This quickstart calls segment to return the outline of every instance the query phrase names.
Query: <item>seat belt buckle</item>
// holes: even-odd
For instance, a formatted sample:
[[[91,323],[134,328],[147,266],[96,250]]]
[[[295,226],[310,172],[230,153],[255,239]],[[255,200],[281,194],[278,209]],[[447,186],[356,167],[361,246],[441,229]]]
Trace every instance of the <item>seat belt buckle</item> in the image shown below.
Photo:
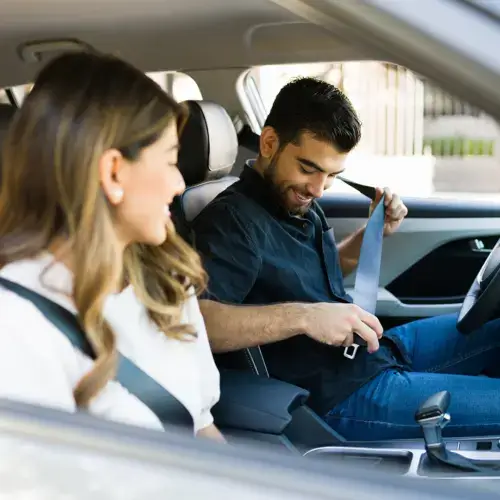
[[[354,343],[344,348],[344,354],[343,352],[344,357],[345,357],[352,360],[354,359],[360,346],[359,345],[359,344]]]

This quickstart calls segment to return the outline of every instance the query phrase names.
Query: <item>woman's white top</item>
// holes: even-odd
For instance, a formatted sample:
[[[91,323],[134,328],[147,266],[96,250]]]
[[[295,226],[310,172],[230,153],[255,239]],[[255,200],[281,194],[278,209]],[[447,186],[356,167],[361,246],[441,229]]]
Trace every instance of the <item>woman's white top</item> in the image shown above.
[[[210,349],[205,327],[196,296],[192,295],[184,305],[182,322],[192,324],[198,335],[195,340],[183,341],[167,338],[147,317],[145,308],[136,297],[133,288],[129,286],[122,293],[109,296],[105,303],[104,316],[116,334],[118,350],[164,387],[184,405],[193,417],[195,433],[213,423],[211,409],[220,396],[219,374]],[[77,410],[72,392],[80,379],[92,368],[93,360],[74,347],[62,332],[44,317],[32,303],[0,286],[0,397],[56,408],[73,412]],[[39,258],[15,262],[0,269],[0,276],[32,290],[59,304],[72,312],[77,312],[70,297],[73,275],[62,263],[54,262],[52,254],[45,253]],[[154,413],[137,398],[115,381],[111,381],[90,403],[89,411],[96,416],[145,427],[162,429],[162,425]],[[41,273],[51,264],[50,269],[41,277]]]

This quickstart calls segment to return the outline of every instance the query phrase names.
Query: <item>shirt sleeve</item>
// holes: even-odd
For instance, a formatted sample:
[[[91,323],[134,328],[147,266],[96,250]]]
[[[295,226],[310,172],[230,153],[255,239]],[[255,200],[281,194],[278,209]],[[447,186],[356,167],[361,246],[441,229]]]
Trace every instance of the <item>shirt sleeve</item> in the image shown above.
[[[203,317],[200,310],[197,297],[193,294],[186,303],[188,321],[195,329],[197,333],[197,354],[200,377],[201,405],[200,412],[197,418],[194,418],[194,431],[196,432],[214,423],[214,421],[211,410],[215,404],[219,401],[220,395],[220,375],[211,351],[205,326]]]
[[[235,207],[223,204],[213,204],[206,209],[194,220],[193,227],[196,235],[195,246],[201,257],[209,278],[208,291],[202,298],[208,298],[222,302],[231,303],[242,303],[256,282],[261,266],[261,256],[253,240],[253,236],[248,222],[240,215]]]

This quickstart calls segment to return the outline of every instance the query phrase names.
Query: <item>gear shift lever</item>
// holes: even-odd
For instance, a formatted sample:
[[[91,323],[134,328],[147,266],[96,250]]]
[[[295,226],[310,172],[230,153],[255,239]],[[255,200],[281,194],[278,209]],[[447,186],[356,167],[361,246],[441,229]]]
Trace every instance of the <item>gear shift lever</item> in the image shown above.
[[[460,471],[478,473],[487,473],[493,475],[498,475],[498,470],[496,466],[487,466],[446,449],[442,436],[442,429],[448,424],[451,419],[447,412],[451,398],[449,391],[442,391],[428,398],[420,407],[415,415],[415,420],[421,427],[423,431],[427,456],[429,461],[427,466],[431,472],[446,471]]]
[[[451,399],[449,391],[442,391],[430,397],[420,406],[415,415],[415,420],[421,427],[423,431],[426,449],[444,448],[445,446],[442,437],[442,429],[450,422],[450,416],[447,412]]]

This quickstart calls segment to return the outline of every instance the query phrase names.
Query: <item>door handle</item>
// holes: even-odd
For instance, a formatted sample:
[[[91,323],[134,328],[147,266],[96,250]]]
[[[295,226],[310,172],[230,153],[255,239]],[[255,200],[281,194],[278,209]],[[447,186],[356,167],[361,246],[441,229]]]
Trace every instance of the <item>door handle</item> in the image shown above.
[[[492,249],[490,248],[486,248],[484,242],[480,239],[477,238],[470,241],[469,244],[472,251],[473,252],[478,253],[487,254],[491,253]]]

